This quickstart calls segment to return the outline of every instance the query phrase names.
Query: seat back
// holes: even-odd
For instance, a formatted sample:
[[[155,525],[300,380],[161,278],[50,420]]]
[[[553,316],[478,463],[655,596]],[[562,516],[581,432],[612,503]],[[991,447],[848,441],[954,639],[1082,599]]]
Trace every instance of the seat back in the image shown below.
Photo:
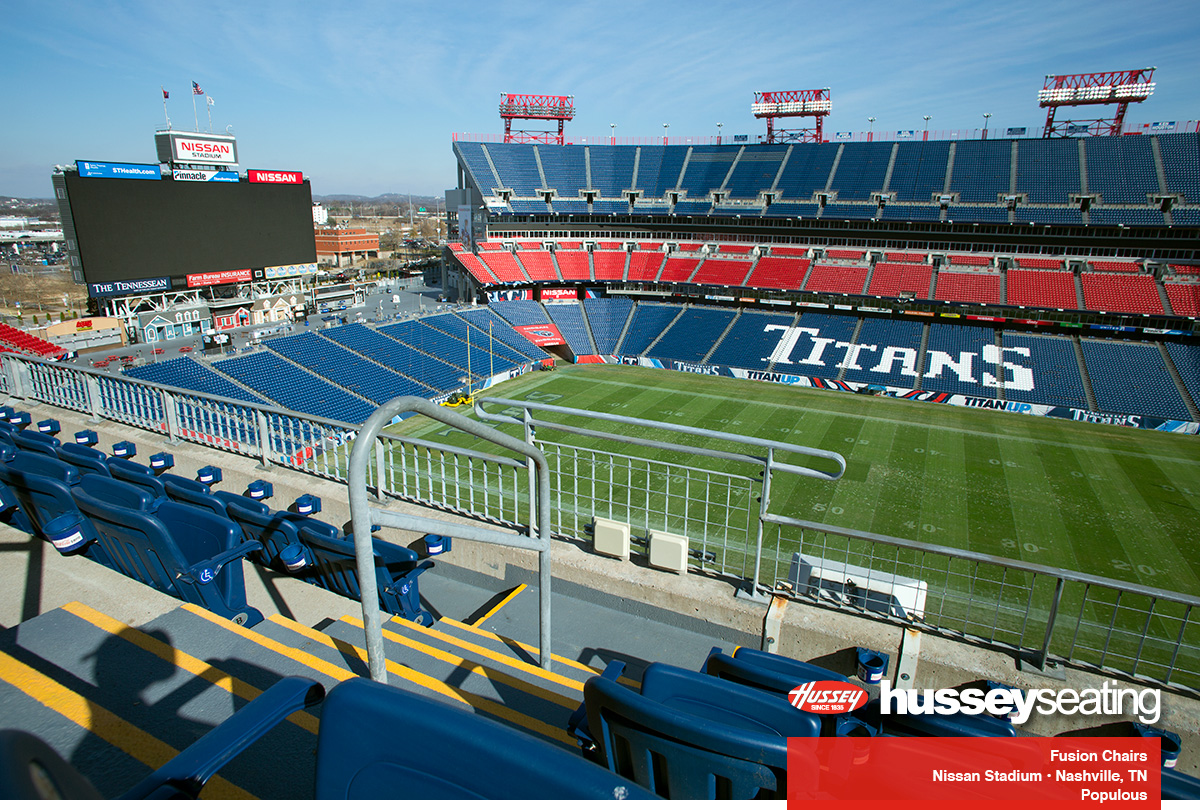
[[[93,473],[107,477],[111,475],[106,462],[107,456],[101,450],[81,444],[67,443],[58,445],[56,451],[59,459],[75,466],[82,474]]]
[[[715,799],[786,798],[787,736],[808,737],[819,735],[820,723],[814,716],[798,711],[776,696],[656,662],[646,669],[641,694],[602,677],[591,678],[584,686],[585,705],[590,729],[610,770],[627,777],[667,799]]]
[[[162,483],[169,498],[177,503],[186,503],[205,510],[222,517],[228,517],[225,502],[213,494],[209,486],[200,482],[173,475],[164,475]]]
[[[56,448],[61,444],[60,440],[53,436],[32,430],[19,430],[12,434],[13,443],[20,449],[43,454],[57,458]]]
[[[234,522],[188,505],[157,501],[155,513],[130,508],[114,502],[116,494],[126,503],[138,497],[134,486],[125,482],[88,475],[74,493],[80,509],[90,517],[101,539],[119,558],[127,575],[182,600],[201,605],[224,617],[248,626],[262,620],[261,613],[246,605],[243,575],[240,558],[218,567],[210,562],[214,557],[233,550],[241,536]]]
[[[811,681],[829,680],[849,683],[849,678],[814,664],[759,651],[738,648],[732,656],[714,650],[705,662],[705,672],[715,677],[786,696],[793,689],[799,685]]]
[[[361,677],[340,683],[329,691],[323,706],[317,748],[315,799],[321,800],[396,799],[423,801],[447,799],[568,800],[653,799],[653,794],[571,752],[461,709]],[[421,741],[416,745],[395,745],[397,729],[402,729],[406,739]]]
[[[250,557],[259,564],[284,573],[290,573],[280,559],[284,550],[292,545],[301,543],[296,525],[271,511],[265,504],[249,498],[237,495],[222,498],[227,515],[241,527],[245,537],[250,540],[255,540],[262,544],[263,549]]]
[[[55,458],[37,452],[17,451],[9,462],[0,463],[0,483],[6,486],[26,517],[30,529],[41,538],[53,542],[57,548],[76,551],[79,540],[89,544],[97,538],[95,530],[79,510],[72,495],[72,488],[80,483],[80,476],[75,468]],[[81,537],[75,537],[69,526],[73,523]],[[65,534],[56,530],[64,525],[68,530]],[[50,532],[46,529],[53,521],[55,526]],[[108,564],[107,560],[97,556],[96,560]]]
[[[131,484],[149,492],[158,498],[168,498],[163,484],[146,466],[125,458],[109,457],[107,463],[112,477]]]

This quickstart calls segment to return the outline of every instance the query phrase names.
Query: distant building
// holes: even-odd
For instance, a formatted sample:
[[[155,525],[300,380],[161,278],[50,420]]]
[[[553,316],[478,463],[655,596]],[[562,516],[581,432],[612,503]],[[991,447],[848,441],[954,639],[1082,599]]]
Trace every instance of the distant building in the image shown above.
[[[344,258],[349,265],[358,259],[377,258],[379,254],[379,234],[372,234],[363,229],[357,228],[334,229],[328,228],[316,228],[315,233],[316,251],[318,262],[326,261],[341,268]]]
[[[321,203],[314,203],[312,206],[314,225],[323,226],[328,223],[328,211]]]

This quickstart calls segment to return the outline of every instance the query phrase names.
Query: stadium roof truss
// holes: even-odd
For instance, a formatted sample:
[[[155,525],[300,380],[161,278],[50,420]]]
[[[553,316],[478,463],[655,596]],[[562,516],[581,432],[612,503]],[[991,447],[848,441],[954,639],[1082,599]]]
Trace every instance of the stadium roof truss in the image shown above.
[[[1049,108],[1043,137],[1089,134],[1094,135],[1120,135],[1129,103],[1142,101],[1148,98],[1154,91],[1153,73],[1156,67],[1131,70],[1068,75],[1047,75],[1043,87],[1038,94],[1039,107]],[[1056,122],[1055,118],[1058,107],[1117,104],[1114,115],[1108,118],[1080,119]]]
[[[540,95],[501,93],[501,101],[499,111],[505,127],[504,143],[512,142],[525,143],[531,142],[564,145],[564,123],[574,117],[573,96]],[[557,133],[550,131],[512,130],[513,119],[557,121]]]
[[[831,112],[830,88],[803,90],[755,92],[752,113],[757,118],[765,118],[767,122],[766,143],[786,142],[809,142],[820,143],[823,139],[822,127],[823,117]],[[815,119],[813,127],[797,129],[776,128],[775,119],[786,117],[811,117]]]

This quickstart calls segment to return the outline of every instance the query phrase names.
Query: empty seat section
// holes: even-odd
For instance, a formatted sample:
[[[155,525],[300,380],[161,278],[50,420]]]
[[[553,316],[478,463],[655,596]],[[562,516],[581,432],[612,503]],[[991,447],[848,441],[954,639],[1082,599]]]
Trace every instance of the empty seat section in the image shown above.
[[[549,356],[544,350],[534,344],[511,327],[506,319],[498,315],[496,311],[489,307],[456,312],[458,317],[491,334],[493,338],[502,342],[526,358],[533,360],[542,360]]]
[[[586,179],[585,146],[577,145],[567,145],[542,144],[532,147],[537,150],[546,181],[546,187],[557,191],[558,197],[576,198],[587,185]]]
[[[1014,210],[1013,217],[1014,223],[1032,223],[1077,225],[1082,223],[1081,211],[1076,207],[1034,207],[1017,205]]]
[[[738,153],[738,149],[726,147],[697,147],[692,148],[681,186],[687,190],[689,198],[705,198],[713,191],[720,189]]]
[[[889,203],[884,207],[879,215],[880,219],[890,220],[932,222],[941,221],[941,207],[936,205],[920,205]]]
[[[1012,157],[1012,141],[989,140],[985,141],[964,140],[957,142],[950,186],[951,192],[957,192],[962,203],[996,204],[1000,195],[1009,192]],[[1007,212],[1002,209],[997,209],[1005,215],[1002,221],[1007,221]],[[968,210],[962,219],[970,220],[971,216]],[[951,206],[951,213],[957,206]],[[993,218],[987,221],[999,221]]]
[[[529,279],[518,264],[514,255],[506,251],[481,253],[480,257],[487,265],[497,279],[501,282],[528,282]]]
[[[1160,210],[1156,208],[1112,208],[1105,206],[1093,206],[1089,213],[1089,220],[1091,225],[1127,225],[1160,226],[1166,223]],[[1176,224],[1182,224],[1176,219]]]
[[[856,341],[858,349],[857,357],[850,357],[853,349],[847,350],[846,359],[842,361],[845,381],[897,386],[903,388],[915,388],[917,379],[917,364],[922,332],[924,324],[906,321],[881,320],[868,318],[864,320]]]
[[[1134,273],[1141,272],[1141,266],[1136,261],[1105,260],[1093,259],[1088,262],[1094,271],[1109,273],[1115,272]]]
[[[701,265],[692,279],[692,283],[703,284],[712,284],[728,286],[742,286],[743,282],[750,270],[753,263],[747,260],[707,258]]]
[[[727,188],[730,199],[756,199],[761,192],[770,190],[788,148],[786,145],[770,144],[752,144],[745,147],[735,166]]]
[[[765,216],[769,217],[806,218],[815,218],[819,209],[818,203],[800,203],[774,202],[766,208]]]
[[[633,169],[635,162],[637,146],[600,146],[589,146],[592,186],[604,198],[619,198],[625,190],[633,190]]]
[[[375,405],[349,393],[269,352],[264,351],[213,363],[214,367],[222,373],[291,410],[333,420],[357,424],[365,421],[375,409]]]
[[[922,141],[918,142],[899,142],[891,176],[889,181],[888,190],[896,193],[896,200],[903,202],[928,202],[943,191],[949,155],[949,141]]]
[[[629,299],[615,298],[584,299],[583,305],[592,336],[596,345],[597,353],[604,355],[613,355],[617,353],[618,343],[634,305]]]
[[[809,291],[854,294],[862,294],[867,278],[868,268],[855,266],[841,265],[817,264],[811,268],[805,289]]]
[[[449,335],[463,343],[469,342],[474,349],[490,351],[497,359],[494,367],[507,369],[526,361],[526,357],[506,344],[498,334],[497,323],[500,319],[494,318],[485,323],[477,324],[465,321],[454,314],[449,313],[430,316],[422,319],[423,323]]]
[[[1200,202],[1200,133],[1185,133],[1167,134],[1155,136],[1158,140],[1168,192],[1182,194],[1187,203],[1194,205]]]
[[[1078,141],[1071,138],[1054,138],[1050,139],[1023,139],[1017,141],[1017,162],[1016,191],[1027,193],[1029,203],[1060,205],[1070,204],[1070,195],[1080,193],[1081,189]]]
[[[641,151],[636,184],[643,190],[643,197],[650,199],[662,199],[668,189],[677,189],[680,174],[689,148],[685,146],[662,146],[651,145],[640,147]]]
[[[401,376],[330,340],[325,339],[314,332],[304,332],[295,335],[273,339],[263,343],[266,347],[344,388],[349,390],[378,405],[400,395],[426,395],[427,388],[412,380]]]
[[[469,351],[466,343],[436,329],[419,319],[382,327],[380,331],[431,357],[436,358],[457,369],[458,385],[450,384],[448,375],[439,379],[446,387],[434,386],[444,391],[453,390],[466,384],[469,370],[470,376],[477,379],[486,376],[493,367],[499,368],[503,361],[497,362],[483,347],[472,344]]]
[[[948,205],[946,220],[952,222],[979,222],[1006,223],[1010,221],[1009,213],[1006,207],[979,205]]]
[[[829,143],[795,145],[787,161],[777,187],[782,199],[799,202],[811,202],[813,193],[825,189],[839,148],[839,144]]]
[[[257,404],[266,404],[264,400],[241,386],[236,384],[189,357],[178,357],[128,369],[126,375],[134,378],[208,394],[215,395]]]
[[[993,262],[993,257],[988,255],[976,254],[950,254],[948,257],[948,264],[952,266],[985,267],[991,266]]]
[[[538,281],[558,281],[559,277],[555,269],[550,252],[545,250],[522,250],[517,257],[531,280]]]
[[[847,219],[872,219],[877,215],[878,209],[876,204],[840,203],[828,203],[821,210],[821,219],[828,219],[842,218]]]
[[[543,305],[537,301],[527,300],[516,300],[512,301],[498,301],[489,306],[514,326],[549,324],[550,320]]]
[[[1175,283],[1165,282],[1164,286],[1173,311],[1176,315],[1195,317],[1200,317],[1200,284],[1194,283]]]
[[[1164,343],[1167,351],[1194,403],[1200,406],[1200,346],[1171,343]]]
[[[1005,361],[1029,370],[1030,375],[1023,375],[1018,379],[1010,370],[1004,380],[1004,399],[1013,401],[1080,408],[1088,408],[1087,399],[1073,343],[1069,338],[1005,332],[1003,336],[1003,355]]]
[[[360,324],[349,324],[323,332],[325,337],[373,360],[414,381],[418,387],[414,394],[428,398],[440,393],[460,387],[460,372],[438,360],[401,343],[385,334]]]
[[[930,327],[929,339],[923,366],[922,388],[926,390],[988,398],[999,397],[996,362],[985,362],[985,346],[995,342],[995,330],[988,328],[932,323]]]
[[[876,264],[867,290],[868,294],[890,297],[908,297],[920,299],[928,299],[933,269],[929,265],[917,264],[899,264],[887,262],[881,262]]]
[[[565,250],[560,247],[554,254],[564,280],[590,280],[590,274],[588,254],[581,250]]]
[[[623,280],[627,254],[623,251],[615,251],[595,250],[592,255],[596,280]]]
[[[789,315],[750,311],[743,312],[709,358],[707,362],[738,368],[765,371],[769,366],[772,354],[785,336],[785,329],[792,324],[794,317]]]
[[[629,213],[629,204],[627,199],[621,200],[594,200],[592,204],[592,213],[599,214],[620,214],[624,215]]]
[[[462,162],[476,182],[476,186],[486,194],[494,188],[503,186],[495,176],[484,154],[484,144],[475,142],[457,141],[453,144],[455,151],[459,153]]]
[[[1146,275],[1130,275],[1124,274],[1083,272],[1080,276],[1084,297],[1085,307],[1090,310],[1150,314],[1164,314],[1164,309],[1153,277]]]
[[[1076,310],[1080,308],[1077,299],[1073,275],[1069,272],[1061,271],[1049,271],[1012,268],[1007,272],[1007,303],[1013,305]]]
[[[551,202],[551,207],[554,213],[588,214],[588,205],[585,200],[567,199],[557,197]]]
[[[576,355],[590,355],[598,353],[588,332],[582,309],[577,301],[545,304],[545,309],[572,351]]]
[[[651,252],[639,250],[630,254],[628,276],[628,281],[655,281],[664,263],[664,254],[660,252]]]
[[[456,260],[460,262],[470,275],[480,282],[486,284],[498,283],[498,279],[491,271],[475,254],[459,250],[455,250],[453,254]]]
[[[690,257],[669,256],[666,261],[659,279],[662,282],[687,282],[695,271],[701,259]]]
[[[622,354],[631,356],[642,355],[676,317],[682,308],[675,305],[639,304],[635,310],[623,344],[620,348]]]
[[[662,358],[694,363],[700,362],[713,348],[715,344],[736,314],[733,310],[693,307],[686,310],[681,317],[664,332],[660,341],[653,347],[652,356]]]
[[[1085,361],[1098,407],[1103,412],[1122,414],[1136,414],[1183,420],[1191,419],[1187,408],[1157,346],[1153,344],[1094,340],[1085,339],[1081,341]]]
[[[673,209],[673,213],[678,216],[683,215],[706,215],[710,213],[712,207],[712,203],[706,200],[684,200],[676,203]]]
[[[942,270],[938,273],[934,298],[938,300],[985,304],[1002,304],[1001,276],[997,273],[971,272],[958,272]]]
[[[788,352],[788,343],[779,342],[770,355],[773,359],[772,371],[793,373],[828,378],[836,377],[847,348],[836,344],[849,344],[858,319],[854,317],[804,311],[798,324],[799,330],[796,342]]]
[[[889,142],[879,142],[868,142],[846,143],[834,177],[831,189],[838,192],[838,199],[845,201],[856,200],[869,201],[872,193],[882,191],[884,180],[890,160],[893,144]]]
[[[516,197],[533,197],[537,195],[537,189],[542,185],[533,148],[526,144],[512,143],[489,143],[483,147],[490,156],[498,174],[501,187],[511,189]]]
[[[772,289],[799,290],[811,263],[809,259],[771,255],[759,258],[745,286],[761,289]]]
[[[1147,205],[1149,194],[1156,194],[1160,191],[1150,138],[1142,137],[1089,137],[1082,142],[1085,147],[1089,193],[1100,193],[1104,204],[1128,204]]]

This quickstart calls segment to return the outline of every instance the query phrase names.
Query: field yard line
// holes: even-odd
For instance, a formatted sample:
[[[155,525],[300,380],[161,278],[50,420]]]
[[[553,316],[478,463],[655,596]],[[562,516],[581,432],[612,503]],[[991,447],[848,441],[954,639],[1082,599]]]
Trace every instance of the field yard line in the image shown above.
[[[850,414],[843,411],[830,410],[783,403],[754,403],[779,408],[832,416],[850,416],[867,420],[885,422],[895,424],[920,426],[947,432],[974,434],[980,433],[979,429],[953,427],[925,422],[861,414]],[[1094,445],[1051,441],[1029,436],[1017,436],[996,433],[995,435],[1011,440],[1076,449],[1086,449]],[[1124,450],[1111,450],[1114,452],[1132,456],[1191,465],[1200,466],[1200,458],[1194,460],[1190,459],[1170,457]],[[674,389],[669,387],[630,382],[622,380],[619,384],[624,386],[659,391],[666,393],[678,393],[680,389]],[[692,391],[688,391],[689,396],[729,400],[728,396]],[[939,404],[935,407],[954,408],[958,407]],[[1047,417],[1027,416],[1031,419]],[[923,403],[933,407],[934,403]]]

